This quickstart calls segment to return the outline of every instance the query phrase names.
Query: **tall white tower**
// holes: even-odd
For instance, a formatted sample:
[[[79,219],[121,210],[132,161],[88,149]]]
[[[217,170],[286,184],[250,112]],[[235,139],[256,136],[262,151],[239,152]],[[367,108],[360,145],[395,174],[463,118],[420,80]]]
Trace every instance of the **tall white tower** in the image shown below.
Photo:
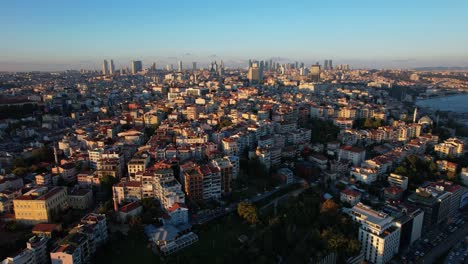
[[[106,60],[103,61],[102,69],[102,73],[103,75],[107,75],[109,70],[109,68],[108,61]]]
[[[182,63],[182,61],[178,61],[178,72],[182,72],[183,68]]]
[[[413,119],[413,123],[416,123],[417,113],[417,106],[414,111]]]
[[[114,64],[113,59],[110,60],[109,75],[113,75],[115,71],[115,67]]]

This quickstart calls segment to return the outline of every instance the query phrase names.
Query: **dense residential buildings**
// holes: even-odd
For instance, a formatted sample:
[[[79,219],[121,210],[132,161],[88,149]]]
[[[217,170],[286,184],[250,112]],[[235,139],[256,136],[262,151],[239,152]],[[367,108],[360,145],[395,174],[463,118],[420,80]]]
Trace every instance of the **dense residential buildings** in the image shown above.
[[[324,64],[287,63],[270,60],[251,60],[248,67],[233,67],[214,61],[207,65],[193,63],[191,70],[179,60],[163,69],[154,63],[145,70],[142,61],[132,61],[129,68],[115,69],[114,60],[105,60],[101,71],[0,74],[1,93],[0,106],[17,113],[25,112],[24,116],[5,116],[0,122],[0,218],[10,230],[14,222],[33,226],[33,234],[53,241],[54,247],[45,253],[52,263],[88,263],[108,240],[107,224],[142,225],[153,252],[166,258],[206,237],[191,227],[215,228],[211,221],[233,219],[225,217],[236,213],[238,204],[243,201],[255,205],[272,201],[274,214],[281,212],[285,219],[290,216],[285,200],[313,200],[306,193],[312,190],[325,199],[317,199],[317,207],[332,201],[339,207],[338,214],[348,212],[360,226],[354,237],[345,237],[350,244],[360,240],[347,262],[358,263],[364,258],[371,263],[388,263],[394,256],[400,258],[428,236],[428,231],[448,225],[453,229],[459,220],[466,198],[466,188],[459,184],[458,173],[463,181],[468,181],[461,130],[448,129],[449,121],[424,108],[414,111],[413,100],[427,95],[419,85],[445,85],[448,80],[430,72],[352,69],[346,64],[332,66],[332,61],[327,59]],[[259,241],[256,228],[251,228],[252,233],[235,238],[242,244],[241,253]],[[35,251],[27,249],[9,258],[10,264],[20,261],[33,262]],[[345,249],[335,253],[325,252],[321,263],[342,261]],[[75,216],[85,212],[92,212],[83,218]],[[274,230],[275,238],[285,230]],[[108,219],[95,212],[107,212]],[[70,222],[80,224],[70,230]]]
[[[2,261],[0,263],[3,264],[29,263],[36,264],[45,264],[49,263],[49,261],[47,249],[47,245],[48,239],[44,237],[33,236],[27,240],[26,244],[26,248],[22,250],[17,254],[11,257],[8,257]]]

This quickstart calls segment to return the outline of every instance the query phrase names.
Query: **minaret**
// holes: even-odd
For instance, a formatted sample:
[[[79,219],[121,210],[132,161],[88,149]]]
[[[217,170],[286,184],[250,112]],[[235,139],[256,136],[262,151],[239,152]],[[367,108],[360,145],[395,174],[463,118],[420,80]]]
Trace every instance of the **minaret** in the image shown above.
[[[54,159],[56,164],[58,164],[58,156],[57,149],[55,145],[55,143],[53,148],[54,152]]]
[[[413,119],[413,123],[416,123],[417,113],[417,106],[414,111]]]

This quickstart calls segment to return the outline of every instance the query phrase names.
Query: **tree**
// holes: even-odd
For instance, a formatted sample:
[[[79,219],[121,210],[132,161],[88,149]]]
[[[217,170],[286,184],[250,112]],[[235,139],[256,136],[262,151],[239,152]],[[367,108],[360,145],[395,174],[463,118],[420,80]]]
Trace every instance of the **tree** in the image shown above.
[[[257,209],[254,205],[249,202],[242,202],[238,204],[238,206],[237,211],[239,215],[251,224],[256,224],[259,220],[258,216]]]
[[[315,119],[311,119],[309,123],[308,123],[303,127],[310,128],[311,130],[311,142],[314,143],[318,142],[319,143],[325,143],[332,140],[336,139],[340,131],[339,127],[338,127],[328,120],[327,121],[321,120],[317,118],[313,118]]]
[[[11,221],[6,224],[6,229],[11,232],[15,232],[18,228],[18,223],[15,221]]]
[[[12,170],[14,171],[12,171],[15,175],[19,176],[23,176],[27,174],[30,171],[27,168],[23,167],[18,167]]]
[[[118,180],[112,176],[108,175],[104,175],[100,180],[101,187],[104,192],[109,196],[111,193],[112,195],[112,186],[119,182],[118,181]]]
[[[222,128],[230,126],[233,124],[231,120],[227,119],[223,119],[219,124],[219,127]]]
[[[320,211],[321,213],[334,214],[338,213],[339,206],[331,199],[328,199],[323,203]]]
[[[130,231],[131,230],[137,233],[142,229],[142,220],[140,216],[128,216],[128,223],[130,227]]]

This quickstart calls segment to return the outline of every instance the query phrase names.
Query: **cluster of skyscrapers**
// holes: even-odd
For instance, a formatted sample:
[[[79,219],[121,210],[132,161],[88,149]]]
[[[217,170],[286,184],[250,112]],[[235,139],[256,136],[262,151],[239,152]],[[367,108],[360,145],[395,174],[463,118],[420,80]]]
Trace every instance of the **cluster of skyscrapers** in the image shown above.
[[[333,68],[332,60],[331,59],[329,60],[324,60],[324,70],[332,70]]]
[[[111,58],[110,63],[106,60],[104,60],[102,67],[102,71],[103,75],[111,75],[115,72],[115,68],[113,60]]]
[[[333,64],[331,59],[324,60],[323,68],[318,62],[308,67],[305,66],[304,62],[298,62],[281,64],[272,60],[266,61],[262,60],[258,61],[249,59],[249,68],[247,76],[251,83],[259,83],[263,78],[263,74],[265,71],[274,72],[279,72],[283,74],[292,69],[296,69],[301,76],[310,76],[314,82],[319,82],[322,70],[333,70]],[[112,58],[110,61],[104,60],[102,67],[102,75],[111,75],[115,73],[115,67]],[[208,69],[211,72],[216,72],[220,77],[224,75],[225,66],[223,60],[219,66],[216,61],[209,64]],[[143,64],[141,60],[135,60],[131,62],[131,69],[126,69],[126,73],[134,74],[143,71]],[[177,72],[183,72],[183,61],[178,61],[177,66]],[[335,69],[342,70],[349,70],[349,65],[338,65]],[[173,71],[174,67],[173,64],[167,64],[165,68],[166,71]],[[154,62],[148,70],[153,72],[156,71],[156,63]],[[197,62],[192,62],[192,70],[197,71]],[[122,68],[121,73],[124,71]]]

